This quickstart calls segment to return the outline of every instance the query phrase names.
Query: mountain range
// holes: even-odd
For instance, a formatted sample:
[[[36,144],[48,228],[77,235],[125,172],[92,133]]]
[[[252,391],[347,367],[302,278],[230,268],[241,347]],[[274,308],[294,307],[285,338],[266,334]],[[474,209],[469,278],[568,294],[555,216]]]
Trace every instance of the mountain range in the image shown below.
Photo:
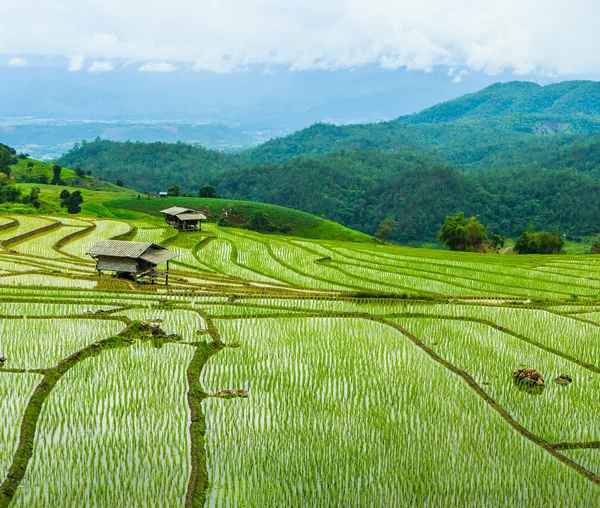
[[[477,216],[495,233],[517,236],[528,224],[577,236],[600,233],[600,83],[588,81],[572,81],[544,86],[528,82],[500,83],[413,114],[385,122],[344,126],[321,123],[235,154],[226,154],[182,143],[118,143],[100,140],[80,145],[59,159],[59,164],[91,170],[94,175],[114,182],[117,178],[138,191],[163,190],[176,183],[184,193],[195,192],[206,183],[214,184],[222,196],[283,205],[311,212],[371,234],[381,220],[390,215],[400,223],[394,239],[401,242],[433,241],[444,216],[461,210]]]

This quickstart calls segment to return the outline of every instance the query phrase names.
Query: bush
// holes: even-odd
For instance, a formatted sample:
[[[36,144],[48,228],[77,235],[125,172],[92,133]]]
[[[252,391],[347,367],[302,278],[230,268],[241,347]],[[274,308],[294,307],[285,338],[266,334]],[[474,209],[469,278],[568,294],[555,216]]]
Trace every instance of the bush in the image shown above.
[[[600,240],[595,240],[590,247],[590,249],[589,253],[592,254],[600,254]]]
[[[460,212],[455,216],[447,216],[441,228],[437,237],[438,241],[444,244],[452,250],[457,251],[472,251],[481,250],[487,240],[487,235],[485,227],[477,221],[477,217],[475,216],[466,219],[463,212]]]
[[[269,219],[267,213],[263,210],[256,210],[252,212],[252,213],[247,224],[247,229],[259,232],[259,233],[266,232],[271,232],[277,229],[273,223]]]
[[[536,232],[533,227],[529,227],[526,231],[524,231],[515,244],[514,251],[518,254],[557,254],[561,253],[564,246],[564,240],[559,234],[542,231]]]

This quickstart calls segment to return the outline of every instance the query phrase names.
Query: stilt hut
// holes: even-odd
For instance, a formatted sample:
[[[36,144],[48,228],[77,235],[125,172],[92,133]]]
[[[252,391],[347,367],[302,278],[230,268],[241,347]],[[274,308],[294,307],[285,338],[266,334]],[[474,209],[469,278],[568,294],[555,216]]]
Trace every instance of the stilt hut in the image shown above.
[[[172,207],[161,211],[167,224],[176,228],[181,231],[197,231],[201,230],[201,221],[206,220],[206,216],[197,210],[180,207]]]
[[[150,243],[112,240],[104,240],[95,244],[86,254],[90,255],[96,262],[96,268],[100,275],[105,271],[116,272],[117,276],[137,279],[148,278],[152,284],[158,278],[164,278],[168,286],[169,261],[179,255],[158,245]],[[157,269],[158,265],[166,262],[166,269]]]

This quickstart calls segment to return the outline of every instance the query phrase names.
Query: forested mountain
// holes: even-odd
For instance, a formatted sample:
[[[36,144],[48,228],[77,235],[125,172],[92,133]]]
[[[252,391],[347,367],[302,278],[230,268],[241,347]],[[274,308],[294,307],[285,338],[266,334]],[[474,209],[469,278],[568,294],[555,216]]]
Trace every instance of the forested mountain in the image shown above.
[[[67,167],[81,167],[108,181],[123,180],[124,184],[143,192],[147,187],[157,192],[177,183],[183,192],[196,192],[204,183],[212,183],[223,196],[284,205],[314,213],[371,234],[382,219],[390,215],[401,223],[395,237],[396,241],[433,240],[445,215],[461,210],[468,214],[477,214],[495,233],[516,236],[529,224],[545,229],[557,229],[576,235],[600,233],[600,134],[600,88],[595,82],[567,82],[544,87],[531,83],[515,82],[495,85],[478,92],[392,122],[340,127],[321,123],[232,156],[183,144],[94,142],[77,147],[58,161]]]
[[[416,114],[402,117],[398,120],[413,123],[440,123],[479,119],[510,114],[554,116],[563,118],[578,115],[600,116],[600,83],[593,81],[567,81],[544,86],[531,82],[512,81],[507,83],[498,83],[485,88],[479,92],[468,94],[453,100],[436,105]]]
[[[143,192],[147,189],[154,191],[164,190],[175,183],[185,190],[196,189],[213,175],[229,168],[241,167],[242,163],[239,159],[220,152],[179,142],[174,144],[161,142],[149,143],[123,143],[96,139],[93,143],[83,142],[58,160],[65,166],[73,168],[80,167],[104,180],[114,182],[121,179],[125,186]]]

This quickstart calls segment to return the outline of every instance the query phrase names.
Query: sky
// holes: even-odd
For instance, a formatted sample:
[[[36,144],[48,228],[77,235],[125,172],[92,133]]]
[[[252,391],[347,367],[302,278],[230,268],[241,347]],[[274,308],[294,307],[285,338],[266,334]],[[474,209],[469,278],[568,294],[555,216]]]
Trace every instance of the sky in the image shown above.
[[[373,64],[384,69],[404,69],[429,72],[437,66],[444,66],[453,81],[459,81],[473,71],[493,75],[508,71],[517,76],[529,75],[552,76],[593,73],[600,70],[600,40],[597,36],[597,21],[600,17],[600,2],[593,0],[452,0],[305,0],[292,2],[284,0],[88,0],[24,0],[13,2],[5,0],[0,3],[0,52],[4,57],[4,65],[16,68],[36,64],[38,56],[59,59],[70,72],[106,73],[127,65],[146,73],[169,73],[184,69],[222,73],[238,72],[259,66],[263,72],[354,69]]]
[[[498,81],[527,80],[543,84],[569,79],[600,79],[600,42],[595,24],[600,17],[600,2],[593,0],[326,0],[78,0],[0,0],[0,119],[21,117],[73,119],[98,118],[166,118],[228,123],[252,128],[297,129],[317,121],[351,123],[392,119],[477,90]]]

